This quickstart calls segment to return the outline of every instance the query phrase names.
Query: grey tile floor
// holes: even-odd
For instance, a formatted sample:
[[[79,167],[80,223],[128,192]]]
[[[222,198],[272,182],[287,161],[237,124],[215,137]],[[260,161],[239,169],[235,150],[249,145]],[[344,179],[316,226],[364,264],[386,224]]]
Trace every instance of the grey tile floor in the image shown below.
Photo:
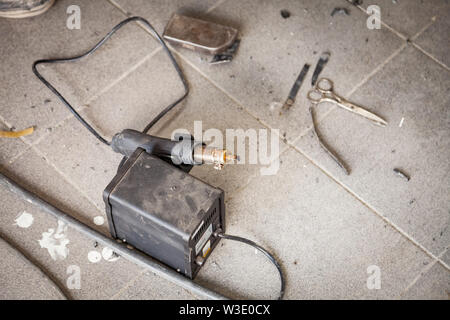
[[[107,235],[107,224],[94,224],[94,218],[106,218],[101,193],[115,173],[120,157],[91,136],[32,74],[31,65],[35,59],[74,55],[89,48],[127,15],[140,15],[148,19],[161,34],[172,13],[179,12],[231,25],[240,29],[242,43],[234,61],[228,65],[210,66],[205,58],[183,49],[172,48],[190,83],[191,94],[179,107],[164,118],[150,133],[167,137],[177,128],[193,129],[194,121],[203,121],[203,129],[279,129],[280,169],[276,175],[260,175],[260,165],[230,166],[220,173],[209,167],[194,168],[193,175],[226,190],[227,231],[253,239],[275,253],[283,265],[287,278],[286,299],[448,299],[450,292],[450,95],[449,27],[450,2],[446,0],[368,1],[357,7],[344,0],[217,1],[60,0],[44,15],[24,20],[0,20],[0,84],[0,129],[37,127],[33,135],[17,140],[0,139],[0,171],[17,180],[53,204]],[[195,295],[121,258],[92,262],[91,252],[101,253],[103,249],[69,228],[66,232],[68,255],[54,261],[47,250],[38,243],[44,233],[57,228],[59,222],[0,187],[0,249],[2,254],[0,273],[0,299],[60,299],[61,295],[49,281],[6,243],[11,243],[49,273],[69,297],[77,299],[199,299]],[[93,125],[108,137],[125,127],[139,129],[183,90],[164,55],[150,34],[137,24],[132,24],[118,32],[107,45],[86,60],[71,64],[42,67],[42,71]],[[262,256],[239,244],[224,242],[213,253],[195,281],[232,298],[276,298],[279,283],[275,270]],[[336,91],[384,117],[389,123],[388,128],[379,128],[347,112],[326,104],[317,108],[319,134],[351,168],[351,176],[345,176],[321,150],[312,134],[306,94],[310,84],[303,85],[297,102],[288,114],[280,116],[279,109],[303,64],[307,62],[314,64],[323,50],[331,51],[331,59],[323,74],[335,81]],[[366,27],[367,14],[364,10],[371,4],[381,7],[382,29],[372,31]],[[66,28],[67,6],[79,4],[82,14],[81,31]],[[372,265],[380,269],[381,288],[370,290],[367,284]],[[32,214],[35,220],[29,228],[20,228],[15,220],[24,212]],[[73,265],[81,270],[80,288],[69,285]],[[399,166],[411,175],[409,183],[396,177],[392,169]],[[351,15],[329,16],[334,7],[347,7]],[[288,20],[280,16],[280,9],[288,9],[292,14]]]

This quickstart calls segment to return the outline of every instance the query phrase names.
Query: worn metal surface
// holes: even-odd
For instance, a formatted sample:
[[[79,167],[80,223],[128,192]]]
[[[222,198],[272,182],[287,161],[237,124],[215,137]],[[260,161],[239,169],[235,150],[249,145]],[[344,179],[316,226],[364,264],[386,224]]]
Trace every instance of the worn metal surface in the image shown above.
[[[233,45],[236,40],[239,31],[230,27],[181,15],[174,14],[167,25],[163,35],[164,39],[173,44],[196,51],[212,54],[218,54],[223,52]]]
[[[312,77],[312,83],[311,81],[312,86],[315,86],[319,77],[320,73],[321,73],[328,62],[331,55],[330,52],[326,51],[324,52],[323,52],[317,64]]]
[[[288,111],[293,104],[294,104],[299,91],[304,80],[309,70],[310,66],[309,64],[305,64],[296,80],[296,81],[291,89],[291,90],[287,99],[282,108],[282,110],[280,113],[280,115],[284,112]]]
[[[211,64],[217,64],[230,62],[234,59],[234,55],[238,49],[240,44],[240,40],[238,39],[239,40],[235,40],[233,44],[223,52],[215,55],[210,63]]]
[[[323,102],[329,102],[337,105],[346,110],[359,115],[369,120],[373,123],[380,126],[384,127],[388,124],[385,120],[376,115],[349,101],[338,95],[334,91],[334,85],[333,81],[327,78],[323,78],[319,80],[314,88],[308,92],[307,97],[311,104],[310,110],[313,126],[313,132],[318,139],[321,147],[337,164],[345,173],[347,175],[349,175],[349,171],[339,158],[335,155],[327,148],[318,135],[314,119],[313,107]]]
[[[387,122],[385,120],[371,112],[353,103],[338,95],[334,91],[334,85],[333,81],[327,78],[321,78],[317,83],[315,88],[308,92],[307,98],[311,103],[316,105],[323,102],[329,102],[335,104],[340,107],[346,110],[356,114],[365,118],[369,120],[375,124],[383,127],[387,126]]]

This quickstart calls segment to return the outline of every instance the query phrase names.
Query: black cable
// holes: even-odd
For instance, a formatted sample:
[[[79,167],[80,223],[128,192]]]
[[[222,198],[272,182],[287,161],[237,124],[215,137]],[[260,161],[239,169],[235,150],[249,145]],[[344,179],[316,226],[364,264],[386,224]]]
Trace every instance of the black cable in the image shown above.
[[[282,269],[281,265],[278,262],[275,257],[266,250],[254,242],[248,239],[236,236],[223,234],[219,232],[214,234],[217,235],[215,236],[225,239],[239,242],[244,243],[253,247],[261,252],[274,264],[277,269],[278,270],[281,284],[280,294],[279,295],[278,300],[282,300],[284,296],[285,290],[285,280]]]
[[[184,100],[189,93],[189,87],[182,71],[166,44],[153,27],[148,21],[141,17],[130,17],[121,22],[117,25],[101,40],[91,49],[85,53],[71,58],[47,59],[38,60],[33,63],[32,69],[34,73],[63,103],[76,118],[98,139],[103,143],[107,145],[111,144],[104,138],[81,116],[53,85],[52,85],[38,72],[37,67],[40,64],[62,63],[67,62],[74,62],[82,59],[92,54],[98,49],[116,32],[125,25],[133,21],[140,21],[148,28],[151,33],[159,42],[169,57],[178,75],[183,83],[185,91],[182,97],[181,97],[168,106],[149,123],[142,132],[147,133],[153,125],[157,122],[166,114],[183,100]]]

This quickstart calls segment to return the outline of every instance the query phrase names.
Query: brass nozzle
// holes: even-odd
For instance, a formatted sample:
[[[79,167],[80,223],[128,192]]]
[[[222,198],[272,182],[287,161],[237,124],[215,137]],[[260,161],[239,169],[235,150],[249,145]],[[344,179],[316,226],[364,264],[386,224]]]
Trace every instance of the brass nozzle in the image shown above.
[[[216,170],[221,170],[225,164],[235,162],[233,161],[238,160],[238,157],[227,150],[203,146],[197,146],[194,150],[194,159],[197,163],[208,164],[213,164]]]

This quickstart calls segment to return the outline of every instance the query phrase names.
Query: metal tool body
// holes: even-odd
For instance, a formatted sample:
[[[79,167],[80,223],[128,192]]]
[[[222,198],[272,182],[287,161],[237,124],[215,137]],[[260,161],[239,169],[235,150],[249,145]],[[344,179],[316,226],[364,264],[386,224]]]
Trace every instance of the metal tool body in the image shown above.
[[[238,39],[238,30],[231,27],[178,14],[174,14],[166,26],[163,36],[165,40],[174,45],[176,45],[198,52],[215,55],[210,63],[214,64],[231,62],[239,46],[240,42]]]
[[[325,78],[321,78],[317,83],[316,87],[310,91],[308,93],[307,97],[310,102],[315,105],[319,104],[323,102],[328,102],[333,103],[346,110],[366,118],[371,121],[375,124],[384,127],[387,125],[386,121],[380,117],[353,103],[338,95],[334,91],[334,85],[332,80]]]
[[[339,158],[330,151],[321,140],[317,132],[314,119],[313,107],[323,102],[330,102],[346,110],[368,119],[373,123],[384,128],[388,124],[384,119],[353,103],[338,95],[334,91],[334,83],[329,78],[321,78],[313,89],[308,92],[307,97],[311,103],[310,112],[313,124],[313,130],[319,141],[320,145],[347,175],[349,175],[349,171],[343,163],[339,159]]]
[[[296,81],[291,89],[291,90],[287,99],[284,104],[280,113],[280,115],[284,112],[288,111],[295,102],[297,96],[303,82],[309,70],[310,66],[309,64],[305,64],[296,80]]]
[[[320,74],[328,62],[331,55],[330,52],[326,51],[324,52],[323,52],[317,64],[312,77],[312,81],[311,83],[313,87],[316,85],[318,79]]]

